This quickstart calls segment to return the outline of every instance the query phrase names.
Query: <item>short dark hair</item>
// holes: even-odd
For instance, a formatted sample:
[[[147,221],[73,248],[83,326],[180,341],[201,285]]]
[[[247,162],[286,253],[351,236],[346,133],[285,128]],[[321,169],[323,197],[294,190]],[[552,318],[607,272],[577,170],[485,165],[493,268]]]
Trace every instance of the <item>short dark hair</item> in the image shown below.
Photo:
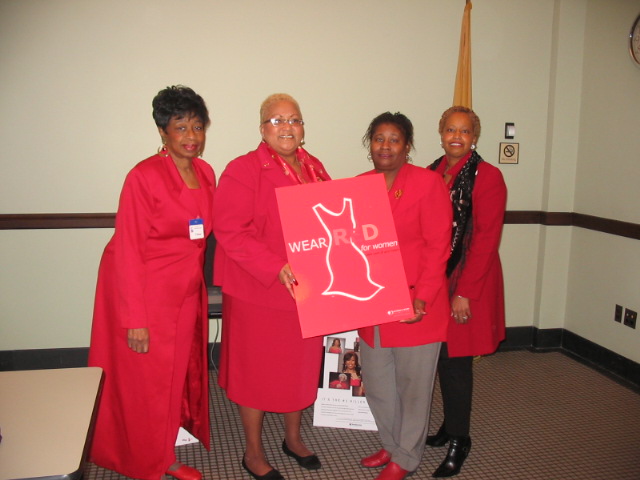
[[[176,85],[167,87],[159,92],[154,98],[152,102],[153,111],[152,115],[157,126],[165,130],[172,118],[176,117],[181,118],[194,116],[200,119],[207,128],[210,123],[207,107],[201,96],[195,93],[195,91],[188,87],[180,85]]]
[[[413,126],[410,120],[403,114],[399,112],[394,113],[388,112],[384,112],[373,119],[368,128],[362,140],[363,144],[366,148],[369,148],[375,131],[378,126],[382,124],[391,124],[397,127],[402,133],[407,144],[412,148],[414,148],[413,134]]]

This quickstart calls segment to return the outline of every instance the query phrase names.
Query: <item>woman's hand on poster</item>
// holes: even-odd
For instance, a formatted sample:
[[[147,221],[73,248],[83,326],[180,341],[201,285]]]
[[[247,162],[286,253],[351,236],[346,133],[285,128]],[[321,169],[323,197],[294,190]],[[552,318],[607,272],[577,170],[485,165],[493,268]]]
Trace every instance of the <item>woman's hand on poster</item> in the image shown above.
[[[400,320],[400,323],[405,323],[410,324],[415,323],[421,321],[424,315],[426,315],[425,306],[425,301],[418,299],[414,299],[413,305],[414,307],[414,312],[415,316],[408,319]]]
[[[287,289],[293,298],[295,299],[295,295],[293,285],[299,285],[293,273],[289,264],[286,264],[281,270],[278,276],[280,283],[284,285]]]

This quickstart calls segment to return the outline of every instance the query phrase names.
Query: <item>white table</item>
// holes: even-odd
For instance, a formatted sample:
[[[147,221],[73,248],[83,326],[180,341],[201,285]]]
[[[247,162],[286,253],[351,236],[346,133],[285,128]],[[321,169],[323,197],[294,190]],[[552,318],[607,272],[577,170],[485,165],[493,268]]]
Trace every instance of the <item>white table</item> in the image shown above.
[[[94,410],[101,385],[102,369],[95,367],[60,369],[0,372],[0,426],[2,438],[0,445],[0,480],[17,479],[29,479],[45,477],[49,480],[74,480],[81,477],[84,466],[86,451]]]

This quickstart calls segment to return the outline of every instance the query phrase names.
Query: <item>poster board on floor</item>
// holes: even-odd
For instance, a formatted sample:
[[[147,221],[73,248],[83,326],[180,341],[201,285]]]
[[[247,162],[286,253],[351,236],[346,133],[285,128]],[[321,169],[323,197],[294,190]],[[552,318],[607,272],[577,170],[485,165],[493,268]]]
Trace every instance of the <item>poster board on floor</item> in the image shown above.
[[[378,430],[366,400],[366,376],[359,367],[360,363],[360,346],[357,330],[324,336],[324,358],[322,376],[322,385],[318,390],[318,396],[314,404],[314,415],[313,426],[366,430]],[[343,372],[353,370],[353,366],[360,373],[352,376]],[[347,362],[351,362],[351,366],[344,367]]]
[[[305,338],[330,334],[410,318],[413,310],[384,179],[380,173],[359,177],[278,188],[276,193],[289,264],[297,281],[294,287],[302,334]]]
[[[187,445],[195,443],[199,443],[199,440],[182,427],[180,427],[178,433],[176,440],[175,446],[180,446]]]

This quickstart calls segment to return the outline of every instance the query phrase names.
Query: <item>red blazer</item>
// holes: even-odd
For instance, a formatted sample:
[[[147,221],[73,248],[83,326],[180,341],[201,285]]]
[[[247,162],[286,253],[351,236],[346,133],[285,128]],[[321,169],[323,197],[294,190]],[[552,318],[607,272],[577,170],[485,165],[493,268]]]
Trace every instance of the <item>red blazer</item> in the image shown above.
[[[214,283],[221,286],[224,293],[248,302],[273,308],[295,311],[297,306],[288,292],[278,281],[278,273],[288,261],[275,192],[276,187],[293,185],[292,181],[284,175],[280,164],[271,158],[266,143],[261,142],[257,149],[230,162],[220,178],[217,194],[219,199],[214,209],[214,234],[218,242],[214,263]],[[331,180],[321,162],[313,156],[308,156],[314,167],[323,180]]]
[[[472,197],[473,232],[465,261],[454,295],[459,295],[470,299],[471,318],[467,324],[458,324],[450,317],[447,342],[449,355],[454,357],[483,355],[494,353],[499,344],[505,337],[505,319],[503,274],[498,250],[500,243],[506,206],[507,190],[500,169],[484,161],[478,164]],[[456,176],[467,160],[461,160],[450,172],[452,176],[449,187],[453,185]],[[436,172],[442,173],[447,164],[443,159]]]
[[[139,163],[128,174],[121,193],[114,235],[105,248],[99,269],[88,365],[102,367],[106,373],[96,425],[91,454],[93,462],[134,478],[159,478],[173,461],[176,432],[168,429],[168,410],[182,411],[182,424],[208,448],[209,433],[207,347],[208,339],[207,298],[203,272],[205,239],[190,240],[189,235],[189,219],[203,218],[205,236],[211,232],[215,177],[212,168],[204,160],[194,159],[193,163],[201,188],[190,191],[181,178],[171,158],[156,155]],[[130,351],[126,342],[127,328],[150,328],[150,351],[143,355]],[[182,323],[180,312],[186,298],[195,295],[200,298],[199,317]]]
[[[421,321],[411,324],[395,322],[382,324],[379,328],[382,347],[405,347],[445,341],[450,309],[446,287],[446,263],[449,257],[452,219],[452,209],[448,194],[440,176],[428,170],[406,163],[399,172],[389,193],[390,202],[407,280],[407,286],[411,289],[412,297],[426,301],[426,314]],[[359,328],[359,335],[368,345],[373,346],[374,336],[374,327]],[[365,174],[372,174],[376,171],[370,171]]]

